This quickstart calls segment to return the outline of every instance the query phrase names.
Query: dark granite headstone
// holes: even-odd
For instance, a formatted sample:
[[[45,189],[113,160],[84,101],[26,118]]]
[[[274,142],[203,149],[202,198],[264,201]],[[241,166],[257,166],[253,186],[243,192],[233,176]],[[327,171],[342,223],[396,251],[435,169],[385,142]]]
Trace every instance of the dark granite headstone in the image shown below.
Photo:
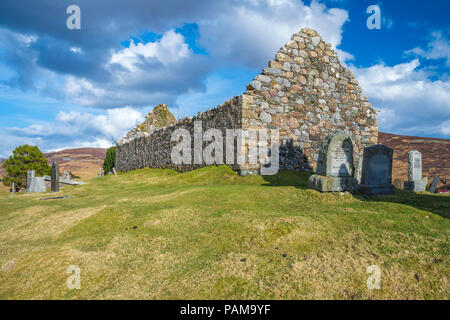
[[[342,135],[330,135],[324,139],[320,148],[317,169],[317,174],[311,176],[308,181],[308,187],[314,189],[325,192],[353,191],[357,186],[357,180],[353,177],[354,173],[353,156],[353,143],[349,137]]]
[[[58,164],[54,161],[53,160],[51,171],[51,192],[59,192],[59,168]]]
[[[391,194],[395,194],[395,188],[392,182],[392,171],[393,149],[383,145],[373,145],[364,149],[363,162],[361,176],[361,184],[358,189],[361,192],[368,195]]]

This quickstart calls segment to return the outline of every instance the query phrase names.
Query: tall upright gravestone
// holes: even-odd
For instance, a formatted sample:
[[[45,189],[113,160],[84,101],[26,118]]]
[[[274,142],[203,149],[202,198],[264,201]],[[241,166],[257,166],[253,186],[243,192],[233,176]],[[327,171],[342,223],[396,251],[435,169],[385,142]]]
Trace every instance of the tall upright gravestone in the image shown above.
[[[33,179],[35,178],[35,170],[28,170],[27,173],[26,190],[29,190]]]
[[[308,183],[308,187],[323,192],[353,191],[357,187],[358,183],[354,176],[353,151],[353,144],[351,139],[347,136],[337,134],[339,135],[330,135],[323,140],[320,147],[317,168],[317,174],[310,176]]]
[[[413,150],[408,153],[408,181],[404,181],[404,189],[412,191],[417,192],[425,191],[426,187],[426,182],[422,178],[422,156],[420,152],[416,150]]]
[[[58,164],[54,161],[53,160],[51,171],[51,192],[58,192],[59,190],[59,168]]]
[[[374,145],[365,148],[364,151],[361,178],[361,184],[358,189],[359,192],[370,195],[395,194],[395,188],[392,182],[392,171],[393,149],[390,148],[384,145]]]

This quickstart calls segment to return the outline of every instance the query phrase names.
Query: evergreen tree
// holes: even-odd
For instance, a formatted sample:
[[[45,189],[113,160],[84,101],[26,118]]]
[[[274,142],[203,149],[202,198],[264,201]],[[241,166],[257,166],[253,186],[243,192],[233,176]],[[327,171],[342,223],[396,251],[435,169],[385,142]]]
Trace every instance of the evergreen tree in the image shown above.
[[[26,186],[27,170],[35,170],[36,177],[37,176],[51,175],[51,168],[48,164],[47,160],[44,155],[37,146],[23,145],[18,147],[13,151],[13,155],[8,158],[4,163],[3,166],[6,170],[6,175],[3,180],[4,185],[11,186],[13,181],[18,190]]]
[[[111,170],[115,167],[116,155],[116,147],[114,146],[107,149],[106,156],[104,161],[103,166],[104,173],[105,175],[113,171]]]

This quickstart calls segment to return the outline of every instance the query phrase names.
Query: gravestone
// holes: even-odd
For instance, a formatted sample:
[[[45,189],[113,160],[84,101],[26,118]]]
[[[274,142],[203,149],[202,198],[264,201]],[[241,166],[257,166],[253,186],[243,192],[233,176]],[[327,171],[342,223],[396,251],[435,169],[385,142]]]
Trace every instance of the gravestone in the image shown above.
[[[409,191],[418,192],[425,191],[426,187],[426,182],[422,178],[422,156],[420,152],[416,150],[413,150],[408,153],[408,181],[404,181],[404,189]]]
[[[13,197],[15,193],[15,184],[16,183],[12,182],[11,191]]]
[[[436,188],[439,181],[439,177],[437,176],[435,176],[429,190],[430,193],[435,193]]]
[[[392,171],[393,149],[390,148],[384,145],[374,145],[365,148],[364,151],[361,178],[361,184],[358,189],[359,192],[370,195],[395,194],[395,188],[392,182]]]
[[[357,180],[354,178],[353,149],[353,144],[350,138],[344,135],[330,135],[324,139],[320,147],[317,168],[317,174],[310,176],[308,183],[308,187],[323,192],[334,192],[351,191],[355,190],[358,184]]]
[[[44,177],[33,177],[33,179],[31,180],[29,188],[27,188],[26,193],[39,193],[46,192],[46,188],[45,179]]]
[[[99,169],[98,176],[98,178],[101,178],[102,176],[102,169]]]
[[[72,175],[71,171],[65,171],[63,175],[64,179],[66,180],[70,180],[72,179]]]
[[[59,192],[59,168],[58,164],[54,161],[53,160],[51,171],[51,192]]]
[[[27,173],[26,189],[27,191],[30,187],[32,179],[35,177],[35,170],[28,170]]]

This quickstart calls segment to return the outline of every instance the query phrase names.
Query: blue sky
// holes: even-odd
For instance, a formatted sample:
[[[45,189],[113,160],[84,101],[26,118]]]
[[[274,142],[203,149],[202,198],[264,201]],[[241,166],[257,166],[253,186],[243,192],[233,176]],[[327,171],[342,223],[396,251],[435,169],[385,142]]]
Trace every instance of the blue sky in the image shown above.
[[[55,1],[35,0],[2,0],[0,6],[0,157],[5,157],[18,145],[25,143],[36,144],[44,151],[75,147],[107,147],[142,120],[156,104],[167,103],[176,116],[188,116],[213,107],[241,93],[292,34],[305,26],[315,29],[338,50],[340,58],[354,73],[373,106],[379,110],[379,131],[410,135],[450,138],[450,28],[448,16],[450,2],[446,0],[421,1],[386,0],[382,1],[362,0],[223,0],[113,1],[63,0]],[[67,30],[66,25],[66,7],[76,3],[81,9],[81,30]],[[381,7],[381,30],[370,30],[365,26],[369,15],[365,11],[370,4]]]

